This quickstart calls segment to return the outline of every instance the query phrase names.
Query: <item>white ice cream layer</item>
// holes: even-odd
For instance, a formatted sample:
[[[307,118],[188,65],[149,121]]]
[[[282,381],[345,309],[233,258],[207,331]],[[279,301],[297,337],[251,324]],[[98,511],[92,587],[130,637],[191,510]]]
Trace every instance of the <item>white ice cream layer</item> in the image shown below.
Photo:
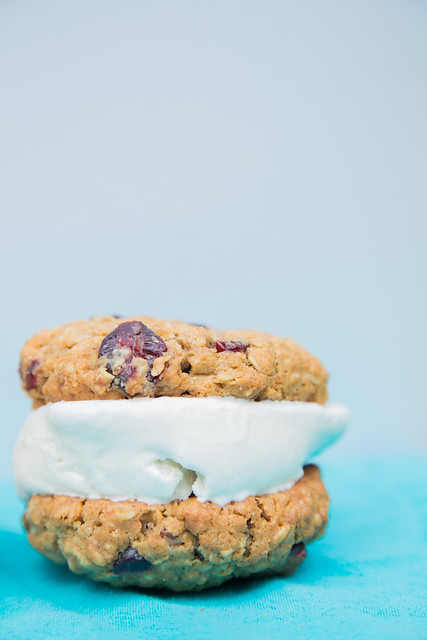
[[[223,506],[233,500],[242,500],[251,495],[259,495],[289,488],[301,477],[303,464],[332,443],[342,434],[349,417],[348,410],[343,405],[280,401],[256,402],[232,398],[182,398],[162,397],[125,400],[60,402],[46,405],[30,413],[24,425],[14,455],[15,480],[20,497],[25,500],[33,494],[54,494],[115,500],[136,499],[150,504],[167,503],[176,498],[185,499],[193,492],[202,501],[210,500]]]

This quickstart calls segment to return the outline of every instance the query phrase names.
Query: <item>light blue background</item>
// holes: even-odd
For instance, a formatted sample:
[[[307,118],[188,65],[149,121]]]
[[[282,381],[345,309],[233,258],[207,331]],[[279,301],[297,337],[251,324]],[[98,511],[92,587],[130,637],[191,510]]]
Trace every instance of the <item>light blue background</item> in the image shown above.
[[[413,0],[303,1],[121,1],[29,2],[4,0],[0,5],[1,247],[1,372],[2,407],[0,469],[8,477],[12,447],[30,403],[20,390],[16,373],[19,351],[25,339],[38,330],[75,319],[104,313],[143,314],[205,323],[217,327],[254,327],[293,337],[321,358],[331,372],[330,396],[351,406],[353,420],[347,436],[327,456],[339,458],[396,451],[426,451],[426,328],[427,82],[427,3]]]

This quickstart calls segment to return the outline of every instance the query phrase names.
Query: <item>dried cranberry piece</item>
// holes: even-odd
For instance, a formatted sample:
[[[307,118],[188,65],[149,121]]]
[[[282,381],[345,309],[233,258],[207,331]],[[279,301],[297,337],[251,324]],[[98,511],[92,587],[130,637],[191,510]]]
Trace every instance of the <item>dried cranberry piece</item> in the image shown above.
[[[185,543],[179,539],[179,536],[174,535],[166,531],[162,531],[161,530],[160,535],[167,540],[170,545],[175,546],[183,545]]]
[[[159,357],[167,348],[165,342],[155,333],[140,321],[130,321],[122,323],[103,339],[99,352],[99,356],[113,357],[114,350],[124,348],[130,348],[132,353],[132,357],[139,357],[147,359]]]
[[[193,554],[193,558],[199,560],[203,562],[205,559],[201,552],[200,552],[198,548],[195,548]]]
[[[21,377],[25,383],[25,387],[27,391],[37,388],[37,374],[36,372],[40,365],[40,361],[37,359],[33,359],[30,363],[25,373],[25,378],[23,373],[22,365],[20,366],[19,371]]]
[[[107,360],[106,370],[115,376],[114,384],[126,391],[125,384],[137,371],[132,364],[133,358],[143,358],[148,362],[149,368],[146,379],[153,383],[158,379],[151,375],[153,361],[167,350],[167,345],[161,338],[145,325],[139,321],[131,321],[122,323],[103,339],[99,351],[98,357],[106,356]]]
[[[151,568],[151,563],[139,554],[137,550],[130,546],[119,554],[115,562],[114,561],[113,572],[116,574],[124,574],[144,572]]]
[[[290,556],[294,558],[302,561],[303,560],[307,557],[307,553],[306,548],[304,543],[301,542],[294,545],[293,546],[290,552]]]
[[[240,341],[218,341],[215,343],[216,351],[219,352],[229,351],[232,352],[246,352],[247,348],[249,347],[249,343],[245,341],[246,342]]]

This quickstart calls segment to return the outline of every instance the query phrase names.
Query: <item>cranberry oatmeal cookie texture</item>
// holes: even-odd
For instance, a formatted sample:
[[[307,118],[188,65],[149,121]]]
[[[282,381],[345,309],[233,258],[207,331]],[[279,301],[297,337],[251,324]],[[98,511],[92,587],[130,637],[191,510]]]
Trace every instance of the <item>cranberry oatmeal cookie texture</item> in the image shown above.
[[[294,400],[323,403],[327,400],[327,373],[318,360],[291,339],[283,339],[258,331],[228,331],[216,332],[202,326],[155,320],[142,315],[119,322],[115,317],[94,318],[88,321],[73,322],[52,330],[41,331],[28,341],[23,349],[20,370],[24,388],[34,400],[34,405],[65,400],[120,399],[141,396],[224,396],[260,400]]]
[[[111,316],[66,324],[58,329],[42,331],[26,342],[21,355],[20,374],[24,390],[33,398],[34,409],[28,418],[15,451],[15,475],[19,494],[27,501],[24,523],[30,543],[42,554],[80,574],[118,586],[160,587],[177,591],[198,590],[218,585],[234,577],[292,573],[306,557],[306,545],[323,534],[327,523],[329,499],[316,465],[301,466],[313,455],[338,438],[348,420],[345,408],[327,403],[327,374],[318,360],[293,341],[256,331],[214,331],[199,325],[161,321],[142,316],[121,319]],[[135,448],[128,461],[113,453],[118,436],[130,443],[128,449],[117,441],[119,454]],[[261,477],[256,492],[247,478]],[[78,444],[86,451],[79,468]],[[263,443],[262,433],[281,444]],[[145,487],[138,486],[138,478],[144,478]],[[208,496],[224,496],[218,502]]]

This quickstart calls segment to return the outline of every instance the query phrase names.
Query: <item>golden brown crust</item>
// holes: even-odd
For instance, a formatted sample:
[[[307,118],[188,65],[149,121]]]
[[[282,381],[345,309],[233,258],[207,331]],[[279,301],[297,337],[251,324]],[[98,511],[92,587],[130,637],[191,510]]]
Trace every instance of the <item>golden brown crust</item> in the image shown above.
[[[41,553],[58,563],[67,563],[72,571],[117,586],[134,586],[167,588],[175,591],[198,590],[217,585],[234,577],[256,575],[292,573],[305,557],[304,545],[319,537],[324,531],[327,522],[329,498],[321,480],[318,468],[314,465],[307,465],[303,478],[289,490],[230,503],[224,507],[211,503],[200,503],[195,497],[165,505],[149,505],[135,501],[112,502],[107,500],[84,499],[61,496],[33,496],[28,503],[24,521],[30,543]],[[129,564],[123,563],[125,557],[132,558]]]
[[[161,321],[143,316],[121,319],[110,316],[74,322],[52,330],[43,330],[27,341],[22,351],[20,370],[24,388],[33,399],[35,407],[48,402],[99,399],[116,399],[139,396],[225,396],[261,400],[296,400],[323,403],[327,400],[327,373],[319,361],[291,339],[275,337],[269,334],[249,330],[216,332],[207,328],[178,322]],[[135,358],[132,362],[133,372],[125,387],[114,384],[117,379],[108,369],[106,357],[98,357],[102,340],[122,323],[139,321],[150,327],[165,343],[168,349],[150,363],[142,358]],[[236,341],[245,345],[242,351],[218,351],[216,345],[219,341]]]

